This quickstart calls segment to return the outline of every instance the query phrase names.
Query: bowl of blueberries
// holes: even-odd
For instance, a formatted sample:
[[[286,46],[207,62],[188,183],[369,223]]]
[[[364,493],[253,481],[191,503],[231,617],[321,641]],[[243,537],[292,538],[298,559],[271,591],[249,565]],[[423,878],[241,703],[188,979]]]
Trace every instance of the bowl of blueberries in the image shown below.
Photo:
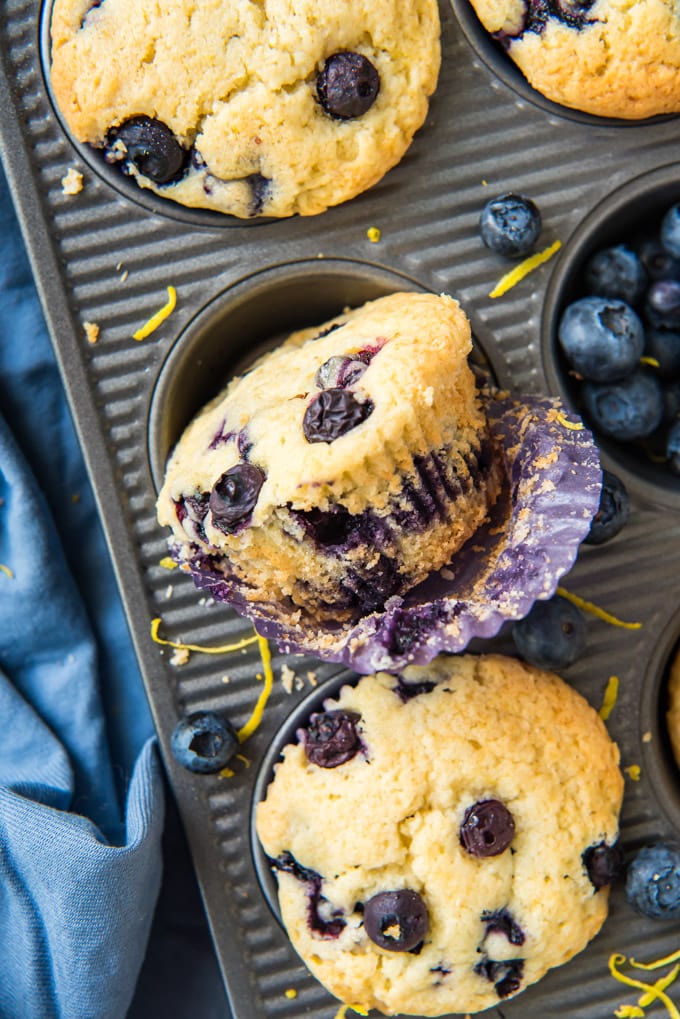
[[[680,165],[671,165],[636,179],[610,195],[580,224],[565,249],[546,292],[543,323],[543,355],[549,384],[582,416],[597,438],[605,464],[624,479],[628,488],[647,499],[670,507],[680,507]]]

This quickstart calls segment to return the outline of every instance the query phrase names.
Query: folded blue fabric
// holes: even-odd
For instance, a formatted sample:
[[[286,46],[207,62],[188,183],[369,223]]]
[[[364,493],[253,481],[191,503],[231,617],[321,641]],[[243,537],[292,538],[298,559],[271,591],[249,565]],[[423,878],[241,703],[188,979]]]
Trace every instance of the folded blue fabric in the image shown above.
[[[4,180],[0,175],[0,300],[0,568],[0,1018],[14,1019],[123,1019],[129,1007],[144,955],[161,878],[161,838],[163,826],[163,787],[149,712],[91,492]]]

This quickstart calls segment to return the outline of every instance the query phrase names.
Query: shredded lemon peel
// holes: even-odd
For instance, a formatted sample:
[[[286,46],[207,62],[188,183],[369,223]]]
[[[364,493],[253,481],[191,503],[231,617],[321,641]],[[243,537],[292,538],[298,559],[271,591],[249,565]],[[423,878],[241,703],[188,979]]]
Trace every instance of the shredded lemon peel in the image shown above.
[[[258,644],[264,672],[264,686],[249,719],[242,728],[237,731],[238,742],[243,743],[260,725],[265,707],[273,687],[273,672],[271,664],[271,654],[268,642],[264,637],[257,635],[256,639]]]
[[[293,988],[289,988],[284,991],[284,995],[287,999],[292,1000],[297,998],[298,992]]]
[[[561,241],[557,240],[547,248],[527,258],[507,273],[503,275],[489,295],[490,299],[500,297],[517,284],[536,268],[548,261],[561,247]]]
[[[381,232],[380,228],[374,226],[367,229],[366,233],[368,240],[372,243],[378,243],[381,238]]]
[[[169,316],[176,306],[177,295],[176,290],[173,286],[168,286],[167,289],[168,298],[166,304],[150,317],[146,323],[133,333],[133,340],[140,341],[146,338],[156,330]]]
[[[656,990],[664,990],[674,983],[680,971],[680,964],[677,964],[667,975],[658,979],[653,985]],[[648,992],[639,998],[639,1006],[643,1008],[653,1003],[654,997],[653,993]]]
[[[680,949],[670,955],[662,958],[651,963],[643,963],[636,960],[632,957],[629,959],[630,964],[636,968],[648,971],[654,970],[673,963],[680,960]]]
[[[629,766],[624,768],[625,773],[628,775],[631,780],[636,782],[640,781],[641,773],[641,766],[637,764],[633,764]]]
[[[564,588],[558,586],[557,590],[557,594],[565,598],[584,611],[593,615],[605,622],[611,625],[626,629],[635,630],[642,628],[642,623],[638,622],[630,622],[622,621],[612,614],[600,608],[594,604],[568,591]]]
[[[161,623],[161,618],[154,618],[151,622],[151,639],[156,643],[160,645],[167,646],[180,650],[194,651],[209,654],[221,654],[240,650],[255,643],[260,639],[256,636],[245,638],[232,644],[212,647],[200,645],[188,644],[167,640],[159,637],[158,633]]]
[[[644,1017],[644,1010],[638,1006],[626,1005],[622,1005],[615,1009],[614,1013],[617,1019],[639,1019],[639,1017]]]
[[[368,1016],[369,1012],[360,1005],[343,1004],[340,1007],[334,1018],[335,1019],[346,1019],[348,1009],[362,1016]]]
[[[665,988],[673,981],[665,978],[657,981],[652,985],[635,979],[620,972],[618,967],[626,963],[627,959],[625,955],[614,953],[609,957],[608,965],[611,975],[619,982],[642,991],[643,993],[638,1002],[638,1008],[645,1007],[658,1000],[665,1006],[671,1019],[680,1019],[680,1013],[670,998],[665,992]],[[639,1012],[631,1011],[636,1006],[621,1006],[620,1010],[616,1012],[617,1016],[637,1016]],[[650,969],[656,968],[665,962],[661,959],[657,964],[649,966],[637,966],[637,968]],[[680,970],[680,965],[675,970],[675,976]],[[635,966],[635,962],[631,958],[630,963]]]
[[[660,362],[656,358],[649,356],[643,356],[638,359],[640,364],[656,368],[660,368]]]
[[[619,686],[619,678],[613,674],[609,678],[605,692],[602,705],[599,711],[600,718],[605,722],[610,716],[618,698]]]
[[[584,425],[580,422],[570,422],[563,413],[559,411],[556,411],[556,420],[564,427],[570,430],[584,430]]]
[[[159,561],[159,565],[163,568],[168,570],[172,570],[177,568],[178,564],[170,557],[166,556]]]
[[[4,564],[0,563],[0,571],[6,575],[10,579],[14,579],[14,573],[11,568]]]

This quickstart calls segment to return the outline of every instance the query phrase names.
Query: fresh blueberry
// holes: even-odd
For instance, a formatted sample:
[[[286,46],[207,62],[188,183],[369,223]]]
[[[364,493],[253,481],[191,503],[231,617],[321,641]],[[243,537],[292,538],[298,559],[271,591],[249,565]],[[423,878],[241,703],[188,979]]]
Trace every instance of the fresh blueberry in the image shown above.
[[[471,856],[485,858],[500,855],[511,843],[515,834],[515,823],[512,815],[504,804],[494,799],[488,799],[476,803],[465,811],[459,833],[460,843]]]
[[[665,214],[662,221],[660,236],[661,242],[665,250],[673,257],[680,259],[680,204],[676,204],[669,209]]]
[[[675,475],[680,476],[680,420],[676,420],[671,426],[668,432],[666,440],[666,454],[671,472]]]
[[[599,508],[593,519],[589,533],[583,541],[588,545],[599,545],[609,541],[619,533],[626,523],[629,515],[629,499],[627,490],[623,482],[615,475],[604,469]]]
[[[595,427],[613,438],[624,441],[640,438],[650,435],[660,424],[664,411],[661,384],[650,372],[639,370],[624,379],[610,384],[588,382],[584,383],[582,391],[586,410]]]
[[[302,426],[305,437],[309,443],[332,442],[366,420],[373,410],[373,403],[369,399],[361,400],[351,391],[339,388],[325,389],[311,400],[305,412]]]
[[[650,281],[673,279],[680,279],[680,257],[674,257],[663,247],[657,237],[646,237],[636,248],[637,252]]]
[[[680,280],[668,279],[670,280],[658,280],[652,283],[647,291],[644,308],[644,314],[651,325],[658,328],[671,330],[680,329]]]
[[[571,367],[582,377],[597,382],[605,382],[624,378],[636,367],[643,352],[645,339],[644,328],[636,312],[624,301],[602,297],[590,296],[575,301],[568,305],[563,314],[558,327],[558,340]]]
[[[329,57],[316,79],[316,89],[319,102],[327,114],[335,119],[346,120],[360,117],[368,111],[375,101],[380,90],[380,76],[374,65],[362,54],[349,51],[340,51]]]
[[[161,121],[145,116],[135,116],[123,122],[117,127],[110,130],[107,137],[106,158],[108,162],[120,162],[125,171],[132,163],[140,174],[158,184],[166,184],[178,179],[183,172],[187,157],[187,153],[179,143],[171,130]]]
[[[171,735],[171,749],[176,759],[182,766],[195,773],[206,774],[216,773],[225,767],[239,747],[239,741],[235,729],[227,719],[211,711],[199,711],[189,715],[179,721]]]
[[[582,859],[592,885],[597,890],[610,884],[622,872],[624,860],[622,848],[618,842],[610,845],[605,842],[587,848],[582,855]]]
[[[540,233],[542,224],[540,211],[532,200],[519,194],[507,193],[488,201],[482,211],[479,223],[480,234],[485,245],[493,251],[507,257],[521,257],[531,252]]]
[[[364,927],[369,938],[380,947],[388,951],[403,952],[413,951],[422,943],[429,930],[429,917],[426,905],[419,894],[409,889],[402,889],[378,893],[365,903],[364,912]]]
[[[541,668],[552,669],[565,668],[573,663],[585,650],[587,633],[586,626],[582,613],[573,603],[559,595],[544,601],[536,601],[527,616],[513,624],[512,635],[518,653],[525,660]]]
[[[655,367],[655,372],[660,379],[665,380],[680,379],[680,332],[649,328],[646,333],[645,355],[652,358],[658,362],[658,367]]]
[[[652,918],[667,919],[680,919],[680,849],[676,846],[664,842],[642,848],[627,867],[626,886],[626,895],[629,902],[637,912]]]
[[[361,746],[356,726],[361,717],[358,713],[335,710],[313,715],[307,728],[302,734],[302,740],[307,758],[311,763],[324,768],[334,768],[351,760],[357,753]]]
[[[643,296],[648,280],[647,274],[638,255],[625,245],[621,244],[596,252],[586,264],[584,272],[585,288],[589,294],[611,299],[616,298],[634,304]]]
[[[243,462],[235,465],[224,473],[215,484],[210,495],[209,507],[211,512],[213,525],[224,533],[229,534],[248,517],[255,505],[265,478],[264,473],[254,465]]]

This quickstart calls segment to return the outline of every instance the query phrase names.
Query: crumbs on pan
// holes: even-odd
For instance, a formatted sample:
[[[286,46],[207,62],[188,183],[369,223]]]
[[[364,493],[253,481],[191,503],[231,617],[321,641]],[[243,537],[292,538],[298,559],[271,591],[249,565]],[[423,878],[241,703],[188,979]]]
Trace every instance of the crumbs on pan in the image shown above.
[[[185,665],[189,661],[190,655],[190,651],[186,648],[175,648],[169,660],[169,661],[172,666],[179,667]]]
[[[100,333],[100,327],[96,322],[84,321],[83,327],[87,341],[93,346],[98,341]]]
[[[72,196],[79,194],[83,189],[83,174],[72,166],[60,180],[62,191],[65,195]]]

